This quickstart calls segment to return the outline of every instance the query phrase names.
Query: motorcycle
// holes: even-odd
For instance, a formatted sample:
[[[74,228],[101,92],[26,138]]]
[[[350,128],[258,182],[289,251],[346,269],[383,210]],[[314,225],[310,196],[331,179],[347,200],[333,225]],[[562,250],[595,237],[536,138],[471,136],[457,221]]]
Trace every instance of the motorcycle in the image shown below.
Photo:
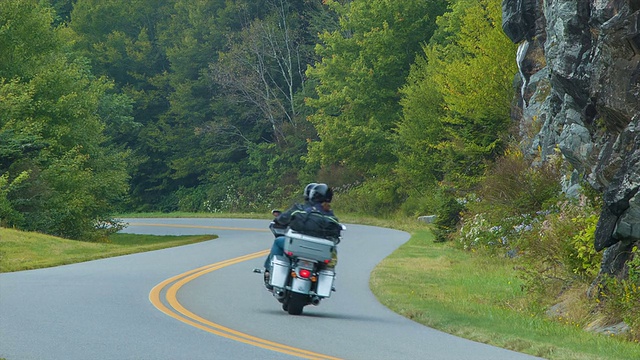
[[[301,315],[304,307],[308,305],[318,306],[322,300],[331,296],[334,291],[335,271],[328,267],[337,252],[337,245],[340,241],[340,238],[332,240],[306,235],[277,225],[273,220],[269,227],[275,237],[284,236],[284,255],[274,255],[271,260],[271,270],[269,279],[265,279],[265,286],[282,305],[282,309],[292,315]],[[262,273],[261,269],[255,269],[254,272]],[[346,230],[345,226],[341,225],[342,230]]]

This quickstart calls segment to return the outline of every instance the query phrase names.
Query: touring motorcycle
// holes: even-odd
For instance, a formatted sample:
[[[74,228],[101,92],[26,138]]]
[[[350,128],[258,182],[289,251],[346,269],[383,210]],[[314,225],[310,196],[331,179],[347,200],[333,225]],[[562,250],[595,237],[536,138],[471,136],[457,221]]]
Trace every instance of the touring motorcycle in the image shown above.
[[[289,228],[281,228],[273,220],[269,226],[275,237],[284,236],[284,255],[276,255],[272,257],[270,275],[269,280],[265,279],[265,286],[282,305],[282,309],[292,315],[301,315],[304,307],[308,305],[319,305],[322,299],[329,298],[334,290],[335,270],[327,267],[332,261],[337,252],[337,248],[340,238],[332,240],[306,235],[295,231]],[[254,269],[254,272],[263,273],[261,269]],[[342,229],[346,230],[345,226],[341,225]]]

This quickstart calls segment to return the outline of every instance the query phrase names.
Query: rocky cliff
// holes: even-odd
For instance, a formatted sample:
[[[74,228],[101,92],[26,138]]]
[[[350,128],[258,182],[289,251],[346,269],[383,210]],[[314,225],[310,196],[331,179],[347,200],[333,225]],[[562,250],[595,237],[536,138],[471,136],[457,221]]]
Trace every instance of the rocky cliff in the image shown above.
[[[503,0],[503,30],[514,43],[519,44],[517,58],[520,71],[517,80],[520,91],[513,115],[519,123],[524,146],[533,157],[542,161],[558,149],[573,171],[563,183],[566,193],[574,194],[580,183],[586,181],[603,194],[604,204],[596,229],[595,249],[604,251],[601,273],[625,276],[625,263],[630,259],[632,247],[640,244],[640,0]]]

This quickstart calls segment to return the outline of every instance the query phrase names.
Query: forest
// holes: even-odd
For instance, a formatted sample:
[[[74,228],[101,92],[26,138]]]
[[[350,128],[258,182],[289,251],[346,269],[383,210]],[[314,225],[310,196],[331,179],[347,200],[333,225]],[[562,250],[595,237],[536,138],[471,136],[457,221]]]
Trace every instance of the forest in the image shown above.
[[[450,211],[448,204],[480,182],[487,165],[501,155],[507,147],[515,63],[515,47],[502,32],[499,0],[301,1],[72,0],[17,0],[0,4],[0,140],[0,213],[3,225],[73,238],[95,238],[115,212],[130,211],[241,212],[262,211],[297,200],[305,184],[314,181],[325,182],[334,188],[341,211],[382,216],[400,213],[411,216]]]

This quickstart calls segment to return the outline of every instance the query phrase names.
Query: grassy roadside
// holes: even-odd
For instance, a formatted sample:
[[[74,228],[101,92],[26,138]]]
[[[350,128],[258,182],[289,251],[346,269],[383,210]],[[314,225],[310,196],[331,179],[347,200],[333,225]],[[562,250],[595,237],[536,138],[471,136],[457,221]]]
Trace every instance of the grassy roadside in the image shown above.
[[[49,267],[141,252],[155,250],[209,240],[217,237],[215,235],[197,236],[159,236],[147,235],[115,234],[110,237],[108,242],[97,243],[69,240],[31,232],[23,232],[11,229],[0,228],[0,272],[9,272]]]
[[[372,275],[370,283],[373,292],[383,304],[394,311],[419,323],[465,338],[549,359],[640,359],[640,345],[605,335],[589,333],[574,325],[550,320],[541,315],[536,309],[532,309],[524,293],[520,289],[520,283],[510,263],[475,256],[457,249],[446,243],[434,243],[431,232],[425,229],[414,232],[410,240],[377,266]]]

